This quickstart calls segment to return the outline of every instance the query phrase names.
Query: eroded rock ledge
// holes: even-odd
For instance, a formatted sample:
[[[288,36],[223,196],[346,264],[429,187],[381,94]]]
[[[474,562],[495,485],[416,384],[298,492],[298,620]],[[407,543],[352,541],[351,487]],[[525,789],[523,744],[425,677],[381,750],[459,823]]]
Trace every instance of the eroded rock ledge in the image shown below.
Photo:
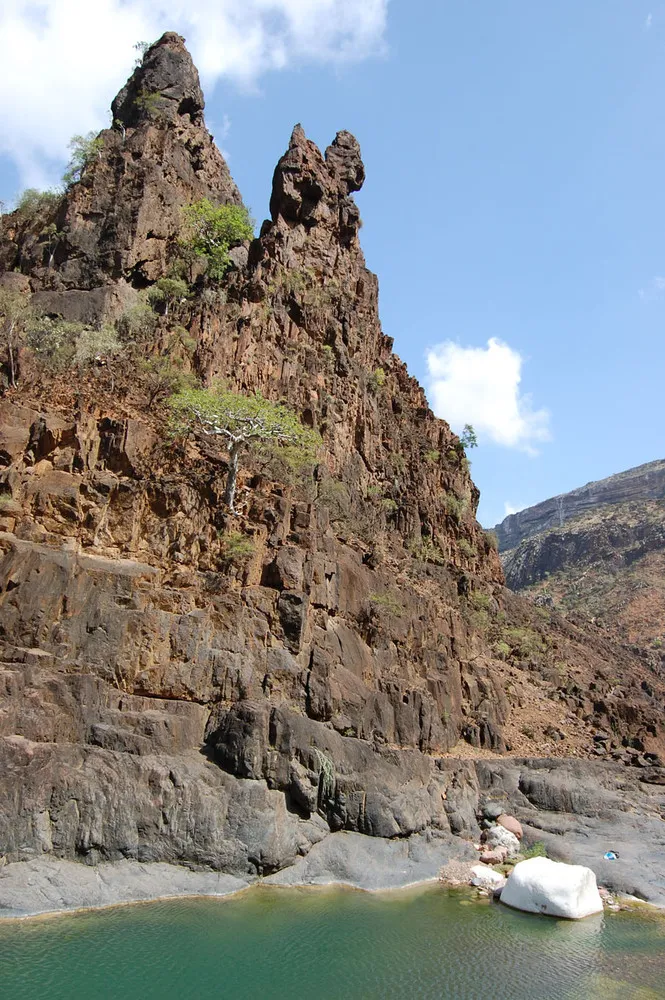
[[[429,826],[407,837],[387,838],[348,832],[331,833],[319,827],[320,839],[308,846],[301,840],[299,854],[292,854],[283,838],[281,855],[274,839],[272,863],[278,871],[259,880],[256,868],[228,850],[213,860],[212,847],[208,858],[225,873],[204,868],[203,862],[186,867],[150,860],[159,854],[158,844],[143,847],[142,860],[123,860],[93,865],[64,860],[50,853],[0,867],[0,916],[8,917],[181,895],[226,895],[257,883],[283,886],[345,884],[364,889],[397,888],[436,878],[440,868],[452,860],[470,863],[478,857],[472,843],[479,833],[477,820],[488,801],[504,804],[523,824],[526,845],[542,840],[552,858],[591,867],[602,885],[665,907],[665,771],[647,776],[659,785],[637,780],[626,769],[601,763],[507,759],[472,763],[447,760],[450,810],[448,828]],[[254,827],[254,844],[272,833],[257,810],[260,793],[246,819]],[[610,849],[617,853],[618,861],[605,861],[603,855]],[[243,791],[237,806],[247,808],[247,800]]]

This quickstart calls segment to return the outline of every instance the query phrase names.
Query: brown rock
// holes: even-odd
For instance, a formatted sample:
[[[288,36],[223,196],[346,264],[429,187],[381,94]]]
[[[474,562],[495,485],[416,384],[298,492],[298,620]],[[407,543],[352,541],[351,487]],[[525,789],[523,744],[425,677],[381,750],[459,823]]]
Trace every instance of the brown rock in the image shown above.
[[[496,821],[498,825],[500,825],[516,836],[520,840],[522,839],[523,833],[522,827],[519,821],[513,816],[506,814],[500,814]]]
[[[430,830],[477,838],[480,786],[507,803],[517,789],[545,809],[551,805],[552,785],[522,771],[504,787],[490,772],[498,762],[445,757],[460,739],[500,754],[508,725],[518,726],[523,694],[555,668],[535,652],[523,668],[516,651],[498,661],[477,610],[532,640],[534,627],[555,640],[557,661],[593,675],[638,676],[634,659],[564,622],[546,625],[531,605],[504,591],[500,560],[475,518],[478,499],[458,438],[436,417],[380,327],[377,278],[364,265],[354,193],[365,180],[358,142],[341,131],[324,154],[297,127],[275,173],[269,222],[235,260],[219,289],[196,282],[177,319],[196,346],[180,359],[206,381],[221,377],[231,389],[285,402],[323,438],[315,474],[304,479],[265,456],[244,458],[235,517],[223,505],[225,456],[195,440],[169,447],[164,443],[165,410],[152,400],[140,365],[117,359],[105,367],[36,374],[0,402],[0,488],[6,513],[0,545],[0,847],[15,859],[46,850],[77,858],[133,856],[255,871],[279,867],[334,828],[396,838]],[[169,33],[153,46],[115,103],[116,126],[103,133],[103,150],[48,218],[33,223],[3,218],[0,267],[20,267],[48,311],[84,320],[114,316],[165,271],[183,204],[199,197],[236,202],[240,197],[203,124],[199,80],[179,37]],[[652,673],[648,684],[608,703],[618,736],[638,737],[663,685]],[[65,235],[51,267],[44,268],[42,230],[52,220]],[[538,703],[559,725],[562,691],[542,685]],[[164,316],[153,351],[174,338]],[[589,699],[581,681],[567,685],[564,697]],[[633,778],[659,777],[654,765]],[[245,535],[253,554],[243,561]],[[553,785],[565,801],[564,780]]]
[[[504,863],[508,855],[508,850],[505,848],[497,847],[492,850],[486,850],[481,853],[479,859],[481,862],[489,865],[500,864]]]

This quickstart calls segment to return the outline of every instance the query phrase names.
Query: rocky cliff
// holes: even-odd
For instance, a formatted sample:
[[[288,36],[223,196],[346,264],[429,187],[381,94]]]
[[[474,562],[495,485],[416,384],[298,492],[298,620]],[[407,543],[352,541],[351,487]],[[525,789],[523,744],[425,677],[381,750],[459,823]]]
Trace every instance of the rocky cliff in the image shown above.
[[[505,545],[520,537],[519,544],[502,552],[507,584],[515,591],[522,592],[567,614],[581,616],[636,651],[662,676],[662,649],[665,642],[665,461],[648,464],[548,501],[505,520],[497,533]],[[560,523],[552,523],[556,509],[561,511]]]
[[[594,482],[567,493],[562,494],[508,516],[493,529],[497,537],[500,552],[512,550],[525,540],[548,530],[561,528],[568,522],[604,507],[612,507],[632,501],[661,500],[665,497],[665,460],[658,460]]]
[[[274,174],[270,211],[257,239],[233,249],[231,267],[221,285],[196,272],[178,307],[154,316],[149,340],[127,338],[128,321],[177,253],[182,207],[200,198],[238,204],[239,194],[205,127],[198,77],[181,39],[170,32],[152,46],[113,106],[114,126],[101,134],[97,153],[57,204],[3,218],[0,283],[21,288],[50,320],[117,325],[125,349],[62,369],[47,365],[35,344],[21,348],[18,387],[7,387],[0,405],[0,551],[0,699],[0,852],[15,861],[46,853],[88,861],[122,858],[185,861],[236,873],[265,872],[284,866],[336,829],[397,838],[421,831],[475,833],[476,772],[460,756],[513,752],[590,755],[599,729],[612,731],[603,753],[637,740],[653,765],[662,742],[663,686],[636,657],[609,644],[607,637],[506,594],[498,554],[474,517],[478,499],[459,439],[433,413],[379,326],[377,278],[366,269],[358,238],[360,218],[353,196],[365,179],[355,137],[341,131],[323,154],[297,125]],[[155,389],[155,361],[177,364],[206,386],[221,378],[230,389],[286,402],[324,443],[311,477],[258,454],[242,469],[235,512],[224,505],[225,465],[201,441],[169,439],[164,395]]]

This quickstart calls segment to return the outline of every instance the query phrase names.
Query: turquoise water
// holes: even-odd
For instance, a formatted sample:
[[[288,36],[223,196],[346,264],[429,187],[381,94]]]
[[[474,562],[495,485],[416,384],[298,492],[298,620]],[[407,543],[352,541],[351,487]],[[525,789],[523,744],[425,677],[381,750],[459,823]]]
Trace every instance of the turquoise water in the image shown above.
[[[488,900],[477,902],[439,887],[417,892],[377,895],[341,890],[272,890],[262,887],[229,899],[192,899],[139,905],[58,917],[0,924],[0,996],[5,1000],[152,1000],[182,1000],[196,997],[275,1000],[421,998],[465,1000],[601,1000],[645,1000],[665,997],[665,920],[620,913],[573,923],[517,913]]]

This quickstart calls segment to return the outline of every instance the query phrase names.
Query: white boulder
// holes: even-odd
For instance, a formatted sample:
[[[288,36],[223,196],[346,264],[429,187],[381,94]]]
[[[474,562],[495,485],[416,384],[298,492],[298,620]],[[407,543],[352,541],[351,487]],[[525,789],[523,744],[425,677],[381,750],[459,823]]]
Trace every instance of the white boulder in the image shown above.
[[[502,826],[497,825],[491,827],[486,831],[485,842],[491,847],[506,847],[509,857],[520,852],[520,844],[518,838],[511,832]]]
[[[479,864],[471,867],[471,885],[485,889],[492,890],[500,888],[506,884],[505,877],[491,868],[483,864]]]
[[[516,865],[501,893],[501,901],[509,906],[524,911],[572,919],[578,919],[603,911],[603,905],[593,871],[587,867],[557,862],[543,857],[537,857],[520,862]]]

